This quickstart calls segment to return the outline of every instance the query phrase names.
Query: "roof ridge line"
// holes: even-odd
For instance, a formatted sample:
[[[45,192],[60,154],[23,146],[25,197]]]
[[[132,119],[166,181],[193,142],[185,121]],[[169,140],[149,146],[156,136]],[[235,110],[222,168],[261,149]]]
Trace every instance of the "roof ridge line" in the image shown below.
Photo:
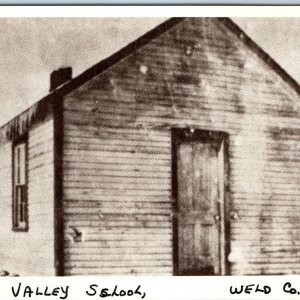
[[[14,120],[29,111],[34,106],[43,103],[47,103],[56,97],[62,97],[73,91],[75,89],[103,72],[115,64],[145,45],[150,41],[166,32],[187,18],[188,17],[175,17],[167,20],[152,29],[108,57],[102,60],[89,68],[39,100],[23,111],[18,114],[0,127],[1,130],[10,124],[14,122]],[[237,25],[234,21],[227,17],[215,17],[219,22],[223,24],[245,44],[249,49],[254,51],[259,58],[270,66],[295,92],[300,95],[300,86],[298,82],[282,67],[268,54]]]

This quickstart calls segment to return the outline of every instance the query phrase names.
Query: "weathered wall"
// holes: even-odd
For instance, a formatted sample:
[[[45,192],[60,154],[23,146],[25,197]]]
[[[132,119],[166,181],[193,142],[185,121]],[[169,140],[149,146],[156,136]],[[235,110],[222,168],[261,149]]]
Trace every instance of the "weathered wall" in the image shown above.
[[[300,266],[300,209],[299,142],[300,138],[299,97],[282,79],[235,35],[215,19],[188,19],[67,96],[64,102],[64,137],[65,141],[64,164],[65,260],[66,274],[173,274],[172,249],[171,143],[171,127],[186,127],[224,131],[229,132],[230,196],[229,206],[239,214],[239,219],[231,222],[231,274],[274,274],[299,272]],[[83,240],[74,239],[74,230],[83,233]]]
[[[4,270],[24,276],[29,275],[54,275],[54,217],[53,200],[54,196],[53,189],[53,119],[49,117],[48,119],[35,125],[29,130],[28,145],[28,192],[29,226],[28,232],[16,232],[12,231],[12,145],[10,141],[0,146],[0,155],[1,159],[0,168],[0,229],[0,270]]]

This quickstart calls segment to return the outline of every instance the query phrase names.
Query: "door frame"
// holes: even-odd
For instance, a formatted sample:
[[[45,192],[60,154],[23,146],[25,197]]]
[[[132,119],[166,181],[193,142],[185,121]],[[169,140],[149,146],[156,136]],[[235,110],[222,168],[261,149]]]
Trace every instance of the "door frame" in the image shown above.
[[[179,267],[178,236],[178,190],[177,167],[177,145],[183,142],[190,141],[205,141],[209,140],[216,143],[216,147],[223,147],[224,180],[223,193],[224,191],[223,200],[223,226],[224,230],[220,230],[220,247],[222,248],[220,251],[220,268],[221,270],[220,275],[230,275],[230,265],[228,259],[228,255],[230,252],[230,228],[229,215],[230,209],[229,205],[230,203],[229,198],[230,194],[229,177],[229,137],[228,133],[221,131],[204,130],[196,128],[171,128],[171,146],[172,172],[171,176],[172,180],[173,220],[172,219],[173,233],[173,275],[179,275],[178,265]]]

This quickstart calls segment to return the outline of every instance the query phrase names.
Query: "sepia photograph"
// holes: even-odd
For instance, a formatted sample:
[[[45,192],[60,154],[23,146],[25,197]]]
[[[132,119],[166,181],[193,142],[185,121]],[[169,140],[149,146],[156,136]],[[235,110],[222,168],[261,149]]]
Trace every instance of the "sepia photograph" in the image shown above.
[[[300,84],[300,18],[230,18],[226,17],[120,18],[97,17],[77,18],[2,18],[0,22],[0,79],[0,276],[157,275],[181,276],[222,275],[291,275],[300,273]]]

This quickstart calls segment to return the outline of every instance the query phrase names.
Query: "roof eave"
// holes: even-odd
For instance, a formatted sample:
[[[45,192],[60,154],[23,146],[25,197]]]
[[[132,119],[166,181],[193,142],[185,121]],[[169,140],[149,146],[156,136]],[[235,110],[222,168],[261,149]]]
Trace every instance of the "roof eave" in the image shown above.
[[[52,106],[51,102],[58,97],[63,97],[112,66],[136,51],[148,43],[155,38],[159,36],[183,21],[186,18],[171,18],[156,27],[107,58],[101,61],[88,69],[81,74],[66,83],[41,99],[29,108],[2,126],[0,128],[3,137],[3,131],[11,126],[18,123],[18,120],[22,119],[22,115],[31,115],[31,112],[35,110],[35,107],[39,107],[43,112],[49,110],[49,105]],[[293,89],[300,95],[300,86],[296,80],[291,76],[273,59],[260,47],[235,23],[229,18],[216,18],[222,23],[251,49],[283,79]],[[11,136],[10,132],[7,136]]]

